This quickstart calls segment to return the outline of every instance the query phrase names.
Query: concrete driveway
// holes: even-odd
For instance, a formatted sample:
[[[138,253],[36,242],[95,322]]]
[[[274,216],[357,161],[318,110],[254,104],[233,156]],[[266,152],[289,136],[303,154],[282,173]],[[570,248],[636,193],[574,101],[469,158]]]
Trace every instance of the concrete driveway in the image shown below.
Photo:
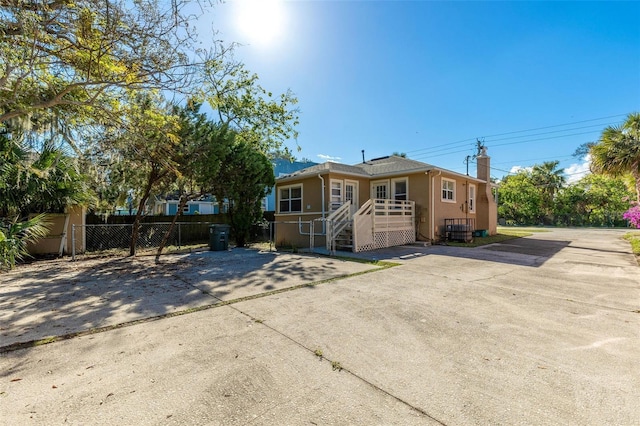
[[[289,262],[298,283],[292,290],[279,292],[287,287],[288,272],[264,261],[265,275],[257,271],[233,272],[243,265],[241,260],[222,265],[217,279],[211,279],[213,265],[205,260],[174,269],[170,274],[215,299],[230,297],[228,305],[204,303],[206,309],[35,347],[3,352],[0,359],[0,424],[205,424],[210,425],[441,424],[640,425],[640,312],[640,271],[620,230],[583,230],[556,230],[486,248],[400,247],[365,255],[398,262],[400,266],[366,272],[372,266],[309,256],[297,256]],[[315,271],[331,271],[330,278],[353,272],[360,274],[329,281],[314,280]],[[232,289],[255,297],[231,297],[224,287],[226,273]],[[153,312],[168,310],[166,298]],[[13,327],[2,317],[2,330]],[[124,269],[112,278],[127,276]],[[143,297],[154,301],[153,291]],[[321,281],[312,287],[300,284]]]

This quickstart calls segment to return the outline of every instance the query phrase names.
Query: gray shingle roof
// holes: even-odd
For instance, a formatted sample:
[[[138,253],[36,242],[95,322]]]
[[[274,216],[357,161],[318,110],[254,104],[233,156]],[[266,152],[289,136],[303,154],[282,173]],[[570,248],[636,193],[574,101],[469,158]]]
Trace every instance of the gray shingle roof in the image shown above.
[[[353,165],[349,165],[331,162],[327,162],[314,166],[280,177],[280,179],[286,179],[294,177],[301,177],[331,172],[342,173],[371,178],[377,176],[381,176],[412,172],[427,171],[435,168],[434,166],[421,162],[397,156],[390,156],[376,159]]]
[[[355,165],[365,171],[371,177],[382,175],[415,171],[425,171],[435,168],[434,166],[421,162],[398,156],[389,156],[376,159]]]

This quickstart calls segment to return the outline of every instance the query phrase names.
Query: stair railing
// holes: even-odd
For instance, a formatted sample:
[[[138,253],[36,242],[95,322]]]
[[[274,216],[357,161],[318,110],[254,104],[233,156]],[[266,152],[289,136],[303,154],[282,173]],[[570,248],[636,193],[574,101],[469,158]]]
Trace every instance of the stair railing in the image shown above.
[[[337,237],[351,222],[350,213],[351,201],[348,201],[343,204],[326,218],[327,226],[326,242],[327,250],[329,250],[332,255],[335,254],[335,241]]]

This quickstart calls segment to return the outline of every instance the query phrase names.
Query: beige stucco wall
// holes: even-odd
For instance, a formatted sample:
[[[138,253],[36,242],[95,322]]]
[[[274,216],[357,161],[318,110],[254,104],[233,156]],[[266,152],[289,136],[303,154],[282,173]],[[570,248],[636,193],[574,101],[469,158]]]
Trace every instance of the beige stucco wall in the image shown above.
[[[76,230],[76,251],[80,252],[84,251],[85,236],[85,230],[83,226],[85,222],[86,208],[79,206],[71,206],[67,208],[69,219],[65,236],[63,236],[66,214],[48,214],[46,220],[50,224],[48,235],[34,244],[29,244],[27,247],[28,252],[33,255],[58,254],[61,246],[61,239],[64,238],[63,245],[63,254],[71,254],[72,246],[72,229],[74,224],[79,227]]]
[[[311,231],[308,222],[322,217],[322,180],[316,176],[313,176],[299,181],[276,184],[276,209],[274,229],[274,237],[276,246],[292,246],[298,248],[308,248],[310,245],[311,237],[307,234]],[[298,184],[302,184],[302,212],[288,213],[279,213],[280,189]],[[314,246],[322,246],[326,244],[323,236],[319,235],[314,235]],[[322,222],[317,220],[314,224],[314,233],[318,234],[322,232]],[[328,199],[325,187],[325,212],[328,211],[326,206]],[[302,235],[298,222],[305,222],[302,226]],[[328,181],[325,176],[325,186],[328,187]]]
[[[490,157],[486,155],[486,150],[477,157],[477,177],[486,183],[481,184],[478,193],[478,216],[476,228],[488,230],[490,235],[495,235],[497,232],[497,204],[491,190],[491,176]]]
[[[326,246],[326,240],[324,235],[320,235],[323,231],[323,221],[314,219],[320,219],[321,215],[317,214],[311,215],[292,214],[280,215],[276,214],[274,226],[275,243],[276,247],[290,247],[299,248],[320,247]],[[312,237],[309,235],[310,231],[310,223],[313,220],[313,230],[316,235]]]
[[[332,180],[349,180],[358,182],[358,195],[359,207],[371,198],[371,183],[379,181],[390,181],[400,178],[408,178],[408,199],[415,202],[416,228],[416,240],[439,240],[444,238],[444,220],[454,218],[463,219],[467,218],[475,219],[475,229],[488,229],[492,235],[496,232],[496,220],[490,220],[496,217],[496,207],[492,197],[487,197],[488,185],[470,177],[439,171],[429,171],[397,176],[369,179],[334,173],[323,175],[325,187],[324,200],[324,209],[326,216],[330,210],[330,184]],[[309,247],[310,235],[301,235],[299,229],[298,220],[305,222],[322,217],[322,180],[315,176],[298,181],[278,183],[276,191],[283,187],[302,183],[302,212],[282,214],[277,209],[275,217],[276,222],[275,235],[276,245],[284,244],[299,247]],[[455,200],[451,202],[441,200],[443,178],[455,181]],[[476,207],[474,212],[468,210],[468,191],[469,185],[475,185]],[[323,246],[325,242],[324,236],[314,236],[315,246]],[[320,233],[322,229],[320,220],[315,225],[315,232]],[[305,224],[302,231],[305,234],[309,232],[309,226]],[[431,189],[432,183],[435,197],[432,202]],[[294,224],[281,223],[295,220]],[[275,198],[279,201],[278,191]]]
[[[370,188],[369,179],[336,173],[323,174],[321,180],[317,175],[305,178],[298,181],[277,183],[276,190],[275,239],[275,244],[279,246],[283,245],[301,248],[309,248],[311,241],[308,222],[323,217],[323,208],[322,187],[324,178],[324,213],[325,217],[329,214],[331,207],[330,189],[332,180],[349,181],[354,181],[358,183],[358,208],[369,199]],[[279,213],[280,188],[302,184],[302,212],[284,213]],[[324,235],[314,235],[313,242],[315,247],[323,247],[327,245]],[[319,234],[323,232],[322,222],[318,219],[314,224],[314,233]],[[298,221],[304,222],[301,233]]]
[[[489,184],[481,184],[478,196],[478,217],[476,225],[476,229],[487,229],[490,235],[495,235],[497,232],[497,203],[496,203]]]

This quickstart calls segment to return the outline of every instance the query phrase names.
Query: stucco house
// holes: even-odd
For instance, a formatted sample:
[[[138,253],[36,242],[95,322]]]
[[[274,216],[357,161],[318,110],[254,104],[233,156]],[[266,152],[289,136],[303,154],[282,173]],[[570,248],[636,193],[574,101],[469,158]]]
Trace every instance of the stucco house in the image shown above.
[[[283,159],[279,158],[273,160],[272,163],[274,170],[274,175],[276,178],[281,176],[290,174],[299,170],[319,164],[308,160],[296,161],[292,161],[288,159]],[[263,200],[263,211],[276,211],[276,192],[274,187],[271,192]]]
[[[184,207],[182,213],[184,215],[192,215],[199,214],[203,215],[220,214],[220,206],[215,197],[209,196],[204,196],[199,199],[188,201]],[[174,197],[155,201],[154,214],[163,215],[174,216],[179,206],[180,200]],[[222,213],[226,213],[228,210],[228,201],[225,200],[222,205]]]
[[[477,177],[468,176],[421,162],[397,156],[389,156],[351,165],[329,162],[306,168],[276,179],[277,207],[275,217],[274,235],[276,245],[292,245],[298,247],[326,247],[330,250],[341,249],[363,251],[421,241],[437,242],[446,239],[468,240],[481,229],[483,234],[495,235],[497,225],[497,208],[490,181],[490,159],[484,147],[477,157]]]

